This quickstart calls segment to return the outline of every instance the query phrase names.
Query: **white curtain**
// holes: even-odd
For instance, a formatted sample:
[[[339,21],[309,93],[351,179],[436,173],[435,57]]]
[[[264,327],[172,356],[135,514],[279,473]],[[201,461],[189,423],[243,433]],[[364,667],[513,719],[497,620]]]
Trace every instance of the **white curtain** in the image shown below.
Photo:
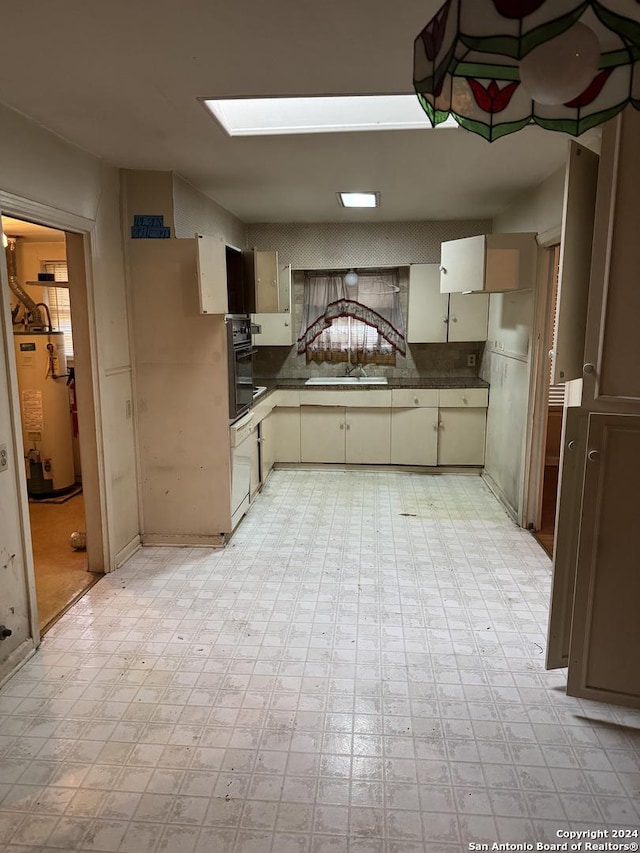
[[[359,272],[357,286],[346,287],[343,273],[307,273],[305,277],[305,290],[301,333],[298,339],[298,352],[310,356],[322,354],[325,361],[335,360],[370,361],[394,361],[396,351],[404,355],[406,351],[404,319],[400,305],[397,270]]]

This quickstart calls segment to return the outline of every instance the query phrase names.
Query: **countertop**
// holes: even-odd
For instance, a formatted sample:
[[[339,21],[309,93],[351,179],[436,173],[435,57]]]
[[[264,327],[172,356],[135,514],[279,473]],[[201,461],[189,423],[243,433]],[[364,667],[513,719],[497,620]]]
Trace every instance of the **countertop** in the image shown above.
[[[387,385],[347,384],[328,384],[309,386],[305,385],[306,379],[302,378],[278,379],[254,378],[255,385],[266,387],[267,391],[278,389],[311,389],[315,391],[329,389],[333,391],[338,390],[352,390],[356,389],[375,390],[410,388],[432,388],[436,389],[457,388],[489,388],[489,383],[477,377],[439,377],[400,378],[390,378]]]

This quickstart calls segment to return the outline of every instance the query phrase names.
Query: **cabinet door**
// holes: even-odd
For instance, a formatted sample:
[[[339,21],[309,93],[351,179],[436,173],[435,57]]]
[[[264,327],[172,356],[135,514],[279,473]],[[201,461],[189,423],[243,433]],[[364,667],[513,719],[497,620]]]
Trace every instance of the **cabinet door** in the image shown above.
[[[484,286],[485,258],[485,235],[481,235],[441,243],[441,266],[440,289],[443,293],[473,291],[482,291]]]
[[[260,422],[260,473],[261,483],[264,485],[273,467],[276,457],[276,437],[275,426],[277,417],[275,409]]]
[[[255,270],[255,283],[256,313],[275,313],[279,312],[278,297],[278,255],[276,251],[256,251],[254,256]]]
[[[478,341],[487,340],[488,324],[489,296],[485,294],[471,294],[451,293],[449,307],[448,342]]]
[[[345,409],[341,407],[302,406],[300,410],[300,438],[301,462],[336,463],[345,463]]]
[[[448,294],[440,293],[440,270],[438,264],[412,264],[410,270],[407,327],[407,342],[413,343],[446,342],[447,338],[448,306]]]
[[[292,346],[293,342],[293,319],[291,313],[263,313],[252,315],[252,321],[261,326],[261,333],[253,335],[253,342],[255,346]]]
[[[390,409],[380,408],[347,408],[346,413],[346,462],[358,464],[389,464],[390,460],[391,430],[391,414]]]
[[[291,312],[292,300],[292,268],[291,264],[284,265],[279,263],[278,274],[278,306],[279,312]]]
[[[279,407],[273,411],[275,418],[274,424],[275,440],[275,462],[296,463],[301,462],[301,420],[299,407]]]
[[[441,408],[439,412],[440,426],[438,433],[438,450],[437,455],[438,465],[484,465],[485,443],[486,410],[482,408],[459,409],[455,408]]]
[[[227,281],[226,248],[224,240],[220,237],[197,235],[196,240],[197,264],[197,274],[200,314],[225,314],[228,310]]]
[[[640,645],[640,620],[637,615],[640,596],[640,547],[638,543],[638,507],[640,503],[640,417],[631,415],[589,414],[587,448],[570,646],[567,693],[574,696],[640,707],[640,667],[637,662]]]
[[[260,468],[259,433],[259,426],[254,426],[251,431],[249,439],[250,444],[249,451],[250,473],[250,498],[252,501],[259,491],[261,483]]]
[[[402,465],[416,465],[435,466],[437,462],[438,420],[438,408],[393,409],[391,417],[391,463]]]
[[[597,154],[571,141],[565,177],[563,218],[562,225],[555,330],[552,354],[551,383],[556,384],[582,377],[589,284],[599,158]]]

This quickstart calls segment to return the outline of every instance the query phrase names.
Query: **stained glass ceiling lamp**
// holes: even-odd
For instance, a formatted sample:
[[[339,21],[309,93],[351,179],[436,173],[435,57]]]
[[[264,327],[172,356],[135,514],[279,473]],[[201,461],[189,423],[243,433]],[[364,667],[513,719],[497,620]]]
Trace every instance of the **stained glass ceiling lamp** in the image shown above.
[[[606,2],[566,0],[448,0],[419,34],[414,44],[414,86],[419,100],[433,127],[453,117],[462,127],[492,141],[534,123],[546,129],[577,136],[613,117],[629,103],[640,110],[640,4],[635,0],[610,0]]]

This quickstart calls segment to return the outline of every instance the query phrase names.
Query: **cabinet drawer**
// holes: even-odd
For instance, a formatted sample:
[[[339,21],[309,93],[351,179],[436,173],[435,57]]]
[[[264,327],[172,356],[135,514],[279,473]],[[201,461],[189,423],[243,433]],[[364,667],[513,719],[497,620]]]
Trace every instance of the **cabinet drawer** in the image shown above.
[[[392,389],[392,400],[391,404],[393,408],[435,407],[438,406],[438,389]]]
[[[358,407],[376,408],[380,407],[387,408],[391,407],[391,389],[385,390],[346,390],[342,391],[324,390],[306,390],[300,392],[300,405],[325,406]]]
[[[275,405],[283,407],[298,407],[300,404],[300,390],[277,389],[277,396]]]
[[[444,408],[487,407],[488,403],[488,388],[457,388],[455,389],[441,389],[439,393],[439,407]]]
[[[252,413],[251,413],[243,417],[229,428],[230,436],[230,445],[234,448],[239,446],[253,431],[255,427],[255,421]]]

